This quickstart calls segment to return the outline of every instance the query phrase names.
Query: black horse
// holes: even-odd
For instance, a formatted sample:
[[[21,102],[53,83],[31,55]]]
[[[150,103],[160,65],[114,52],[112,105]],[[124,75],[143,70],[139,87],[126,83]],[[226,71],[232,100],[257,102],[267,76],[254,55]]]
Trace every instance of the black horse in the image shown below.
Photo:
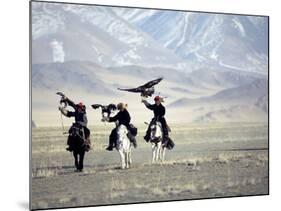
[[[75,161],[76,172],[81,172],[83,169],[83,163],[85,154],[87,147],[85,143],[85,137],[83,128],[80,124],[74,123],[73,124],[69,131],[69,137],[68,135],[69,142],[71,145],[73,149],[73,154]]]

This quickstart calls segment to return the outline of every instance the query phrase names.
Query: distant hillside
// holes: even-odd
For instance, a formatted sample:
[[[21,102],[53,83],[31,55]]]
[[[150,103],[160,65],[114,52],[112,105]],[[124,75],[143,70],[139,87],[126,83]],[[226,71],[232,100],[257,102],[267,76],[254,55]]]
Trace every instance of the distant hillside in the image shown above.
[[[183,98],[176,101],[167,106],[168,109],[185,110],[192,110],[193,122],[235,122],[244,121],[248,122],[263,121],[267,121],[268,117],[268,86],[267,79],[257,79],[249,84],[234,88],[226,89],[219,92],[211,96],[207,97],[203,97],[195,99],[191,99]]]
[[[236,104],[242,104],[246,105],[250,103],[252,104],[257,103],[257,100],[264,96],[266,96],[268,92],[268,83],[267,79],[257,79],[255,80],[249,84],[233,88],[226,89],[219,92],[211,96],[194,99],[183,98],[176,101],[167,106],[173,108],[184,107],[208,104],[212,103],[215,104],[227,103]]]
[[[245,121],[246,122],[262,122],[267,121],[268,116],[267,112],[264,112],[257,107],[250,105],[235,105],[237,106],[232,106],[228,108],[220,109],[207,112],[206,114],[200,115],[193,120],[195,122],[241,122]]]
[[[71,62],[58,63],[36,64],[32,64],[32,87],[35,89],[41,89],[45,90],[56,91],[66,89],[72,90],[79,89],[85,90],[87,92],[93,92],[102,95],[113,95],[114,93],[96,74],[96,73],[104,70],[99,66],[94,63],[88,62],[81,62],[77,61],[75,62],[69,61]]]

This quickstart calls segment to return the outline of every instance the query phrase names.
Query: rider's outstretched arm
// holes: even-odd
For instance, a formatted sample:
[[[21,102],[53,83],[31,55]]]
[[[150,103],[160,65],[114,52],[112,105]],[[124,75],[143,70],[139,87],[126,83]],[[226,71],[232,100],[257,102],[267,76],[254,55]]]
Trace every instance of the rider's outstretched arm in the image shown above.
[[[64,116],[69,117],[68,114],[69,113],[65,108],[61,107],[59,107],[60,112],[64,115]]]
[[[108,122],[114,122],[118,120],[118,114],[113,117],[109,117],[108,119]]]
[[[75,116],[75,112],[69,111],[62,107],[59,107],[60,112],[65,116],[71,118],[69,117],[74,117]]]
[[[73,101],[68,98],[64,99],[67,101],[68,105],[74,108],[75,109],[76,109],[76,105]]]
[[[119,113],[118,113],[113,117],[109,117],[108,122],[116,122],[119,118]]]
[[[149,103],[145,100],[142,100],[142,101],[147,108],[151,110],[153,110],[153,105]]]

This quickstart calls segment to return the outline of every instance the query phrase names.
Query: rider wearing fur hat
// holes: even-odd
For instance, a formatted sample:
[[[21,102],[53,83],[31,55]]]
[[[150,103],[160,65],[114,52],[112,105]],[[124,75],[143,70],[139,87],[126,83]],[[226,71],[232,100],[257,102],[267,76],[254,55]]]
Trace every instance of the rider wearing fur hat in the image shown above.
[[[74,117],[75,119],[75,123],[80,125],[83,128],[85,137],[86,145],[87,147],[88,145],[87,152],[90,148],[90,131],[87,127],[88,120],[87,119],[86,110],[86,106],[81,102],[77,104],[76,104],[72,101],[69,99],[65,97],[64,100],[69,106],[73,107],[74,111],[69,111],[62,107],[59,107],[59,109],[63,115],[70,118],[70,117]],[[74,151],[73,150],[72,144],[70,139],[68,139],[67,143],[69,146],[66,150],[70,151]]]
[[[161,102],[164,102],[162,97],[159,96],[157,96],[154,98],[155,104],[151,104],[147,102],[147,101],[143,99],[142,101],[148,109],[152,110],[154,113],[154,117],[150,123],[150,124],[147,131],[146,132],[146,136],[145,134],[144,139],[148,142],[150,138],[150,127],[153,122],[157,120],[158,121],[161,123],[164,137],[164,142],[168,141],[168,127],[166,121],[164,117],[165,115],[165,108]]]
[[[133,128],[133,127],[130,123],[131,118],[129,113],[127,109],[127,104],[121,103],[120,103],[117,105],[117,109],[120,111],[113,117],[109,117],[105,119],[105,121],[112,122],[116,122],[116,125],[117,127],[113,129],[110,135],[109,140],[109,146],[105,150],[112,151],[115,144],[116,146],[117,131],[116,131],[118,126],[122,124],[128,129],[128,133],[127,135],[130,140],[133,144],[136,149],[137,145],[136,140],[135,138],[136,132],[134,132],[135,134],[132,134],[134,129],[136,130],[136,128]]]

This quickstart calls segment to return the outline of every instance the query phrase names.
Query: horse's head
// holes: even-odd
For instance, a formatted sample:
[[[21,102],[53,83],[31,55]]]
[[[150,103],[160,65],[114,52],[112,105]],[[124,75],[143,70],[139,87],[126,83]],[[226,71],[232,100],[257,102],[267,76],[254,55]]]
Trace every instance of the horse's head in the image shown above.
[[[128,131],[126,127],[127,126],[125,126],[121,124],[122,125],[118,126],[117,130],[117,134],[118,136],[122,136],[127,135]]]
[[[73,124],[69,131],[69,136],[74,139],[84,140],[84,136],[82,127],[81,126],[77,124]]]
[[[162,134],[162,127],[160,122],[158,121],[154,122],[153,125],[152,123],[150,127],[151,131],[151,135],[150,133],[151,140],[155,140],[161,138]]]
[[[121,124],[122,125],[118,126],[117,131],[117,137],[119,140],[123,139],[127,137],[128,131],[126,127],[127,126],[125,126]]]

